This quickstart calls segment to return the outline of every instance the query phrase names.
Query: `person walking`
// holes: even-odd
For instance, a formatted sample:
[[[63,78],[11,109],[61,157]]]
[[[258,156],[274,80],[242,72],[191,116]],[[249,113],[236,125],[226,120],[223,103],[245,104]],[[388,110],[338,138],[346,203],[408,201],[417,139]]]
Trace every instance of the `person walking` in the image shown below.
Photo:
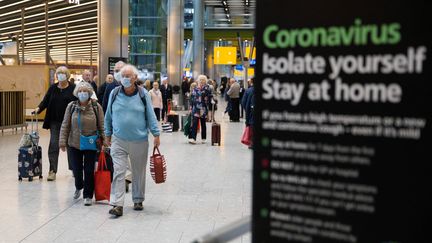
[[[127,64],[121,70],[121,86],[115,88],[110,94],[105,119],[105,133],[107,146],[111,146],[111,152],[114,168],[114,174],[111,188],[110,203],[113,207],[109,212],[110,214],[118,217],[123,215],[123,211],[125,192],[125,174],[130,160],[132,175],[132,197],[134,205],[134,210],[143,210],[143,202],[145,197],[146,168],[147,164],[149,143],[148,140],[148,133],[151,132],[154,138],[154,147],[160,146],[160,132],[150,96],[144,88],[139,87],[135,84],[138,75],[138,71],[133,65]]]
[[[239,96],[240,98],[240,86],[238,82],[233,78],[231,78],[230,81],[230,87],[228,91],[227,90],[227,95],[229,96],[231,104],[231,111],[229,114],[231,123],[232,122],[239,122],[240,120],[240,109],[239,105],[240,101]]]
[[[188,110],[189,105],[188,102],[188,97],[190,93],[190,84],[187,77],[184,77],[182,82],[181,87],[183,98],[182,96],[183,100],[184,109],[187,110]]]
[[[169,81],[167,77],[163,77],[162,80],[162,84],[160,88],[162,95],[163,100],[162,119],[165,122],[168,115],[168,104],[172,99],[172,87],[169,83]]]
[[[47,179],[49,181],[55,181],[58,168],[59,144],[59,135],[66,108],[71,101],[74,101],[78,99],[72,94],[75,88],[75,84],[68,82],[70,75],[69,71],[65,66],[59,66],[56,70],[55,76],[58,82],[51,85],[41,102],[35,110],[36,113],[39,114],[46,109],[46,114],[44,119],[43,128],[50,130],[50,139],[48,151],[49,167],[49,173]],[[73,169],[71,162],[72,161],[69,150],[67,152],[69,170]]]
[[[114,80],[114,79],[113,75],[109,74],[106,77],[105,81],[99,88],[98,87],[97,94],[98,101],[102,106],[103,98],[107,85],[112,83]]]
[[[242,106],[245,111],[245,116],[246,120],[245,122],[246,126],[251,128],[252,129],[253,129],[254,123],[254,106],[255,102],[254,93],[254,78],[251,78],[248,82],[249,86],[244,95],[241,102]],[[252,145],[248,147],[252,149]]]
[[[192,127],[191,131],[189,135],[189,143],[196,144],[198,122],[200,122],[201,128],[201,135],[202,143],[206,143],[206,118],[208,111],[207,105],[209,104],[212,97],[209,86],[207,84],[207,77],[204,75],[199,75],[197,81],[197,87],[192,90],[191,95],[190,108],[192,119]]]
[[[114,76],[114,80],[112,83],[108,84],[104,93],[102,104],[102,106],[105,114],[107,109],[109,97],[112,90],[118,86],[122,85],[121,84],[121,75],[120,71],[125,64],[123,61],[119,61],[115,64],[114,69],[114,73],[113,78]]]
[[[61,150],[65,152],[67,145],[69,147],[72,159],[73,169],[75,177],[75,186],[76,190],[72,198],[77,199],[81,196],[81,190],[83,189],[84,206],[91,206],[94,192],[94,175],[97,145],[95,140],[92,147],[86,147],[82,145],[85,139],[90,139],[94,140],[95,135],[100,138],[100,146],[104,140],[104,117],[103,110],[100,104],[90,99],[93,89],[89,83],[85,82],[80,82],[76,87],[73,93],[78,99],[78,101],[73,101],[68,104],[62,124],[60,132],[59,145]]]
[[[94,92],[97,92],[97,85],[95,81],[93,80],[92,79],[92,73],[88,70],[84,70],[82,74],[82,79],[90,84],[91,84],[92,88],[93,88]]]
[[[163,107],[162,94],[160,90],[159,89],[159,84],[158,82],[154,82],[153,85],[153,89],[150,90],[149,93],[151,97],[153,108],[158,122],[159,121],[160,121],[161,114],[161,110]]]

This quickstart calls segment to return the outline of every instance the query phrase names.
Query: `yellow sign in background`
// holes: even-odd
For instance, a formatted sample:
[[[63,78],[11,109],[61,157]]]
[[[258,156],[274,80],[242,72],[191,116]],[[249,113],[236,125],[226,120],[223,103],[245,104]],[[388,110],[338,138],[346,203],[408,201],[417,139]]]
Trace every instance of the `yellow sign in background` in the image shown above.
[[[235,47],[215,47],[214,50],[214,64],[223,65],[235,65],[237,61],[237,48]]]

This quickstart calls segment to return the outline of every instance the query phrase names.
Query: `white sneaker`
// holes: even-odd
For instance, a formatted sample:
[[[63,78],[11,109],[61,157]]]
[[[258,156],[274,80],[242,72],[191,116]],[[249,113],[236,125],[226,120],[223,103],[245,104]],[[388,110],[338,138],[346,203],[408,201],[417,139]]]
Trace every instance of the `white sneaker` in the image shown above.
[[[191,138],[191,139],[188,140],[190,144],[196,144],[196,140],[195,140]]]
[[[88,198],[84,198],[84,205],[87,206],[91,206],[92,204],[92,199]]]
[[[206,142],[205,138],[203,141],[202,139],[202,144],[205,144]]]
[[[81,195],[81,190],[76,190],[73,197],[75,199],[79,199]]]

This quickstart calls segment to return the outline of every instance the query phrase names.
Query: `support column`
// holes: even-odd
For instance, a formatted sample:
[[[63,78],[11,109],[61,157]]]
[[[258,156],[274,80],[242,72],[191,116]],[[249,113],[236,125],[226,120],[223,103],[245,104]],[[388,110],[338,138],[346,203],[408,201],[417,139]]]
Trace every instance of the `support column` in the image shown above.
[[[68,43],[68,25],[66,22],[65,27],[65,36],[66,36],[65,40],[66,38],[65,42],[66,46],[65,47],[65,62],[66,66],[68,66],[68,62],[69,56],[68,57],[69,52]]]
[[[48,32],[48,11],[49,9],[48,0],[46,0],[45,3],[45,61],[46,65],[50,65],[50,55],[49,50],[48,37],[49,39]]]
[[[167,43],[168,74],[168,78],[170,82],[173,86],[177,85],[181,87],[183,69],[182,63],[182,59],[184,51],[184,0],[168,0],[168,10]],[[174,105],[182,105],[182,97],[176,94],[172,96]]]
[[[25,21],[24,16],[25,18],[25,10],[23,7],[21,10],[21,52],[21,65],[24,65],[25,63],[25,36],[24,32],[25,28],[24,27]],[[19,40],[17,40],[17,47],[19,50],[19,44],[18,46]]]
[[[204,5],[203,0],[193,0],[194,11],[193,20],[193,64],[192,68],[193,72],[193,77],[196,78],[200,75],[204,73]]]
[[[210,78],[214,80],[215,78],[215,73],[214,75],[215,70],[214,65],[214,41],[208,41],[206,44],[206,50],[207,48],[206,55],[206,63],[205,74],[209,76]]]
[[[108,64],[108,57],[115,57],[128,58],[128,23],[129,0],[118,0],[114,1],[110,0],[100,0],[98,3],[98,51],[99,55],[98,60],[98,75],[102,81],[108,73],[109,69]]]

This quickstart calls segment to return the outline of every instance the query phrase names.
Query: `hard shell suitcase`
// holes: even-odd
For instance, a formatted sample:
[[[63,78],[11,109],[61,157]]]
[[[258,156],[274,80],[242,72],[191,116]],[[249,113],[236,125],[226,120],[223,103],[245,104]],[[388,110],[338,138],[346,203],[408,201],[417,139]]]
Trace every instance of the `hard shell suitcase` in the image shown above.
[[[172,131],[175,132],[179,131],[179,115],[177,114],[169,114],[168,117],[167,121],[170,123],[172,123]]]
[[[212,132],[211,143],[212,146],[216,144],[219,146],[221,146],[221,129],[220,124],[216,123],[213,116],[212,128]]]
[[[18,159],[18,178],[20,182],[24,178],[28,178],[29,181],[32,181],[34,177],[38,176],[40,180],[43,178],[42,173],[42,148],[38,144],[39,140],[37,120],[32,116],[31,125],[31,132],[29,135],[31,141],[29,146],[23,146],[19,148]],[[34,131],[34,123],[36,123],[36,131]]]

